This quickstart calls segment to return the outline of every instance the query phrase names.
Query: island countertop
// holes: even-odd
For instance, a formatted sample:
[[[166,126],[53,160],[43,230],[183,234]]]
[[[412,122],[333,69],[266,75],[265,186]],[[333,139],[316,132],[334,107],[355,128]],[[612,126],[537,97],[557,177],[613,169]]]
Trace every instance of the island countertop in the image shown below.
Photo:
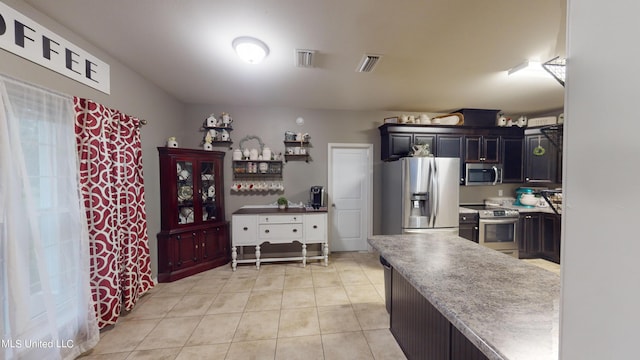
[[[487,248],[457,236],[440,234],[413,234],[409,235],[374,235],[367,240],[391,265],[400,274],[462,333],[490,359],[511,360],[558,360],[560,279],[559,275]]]

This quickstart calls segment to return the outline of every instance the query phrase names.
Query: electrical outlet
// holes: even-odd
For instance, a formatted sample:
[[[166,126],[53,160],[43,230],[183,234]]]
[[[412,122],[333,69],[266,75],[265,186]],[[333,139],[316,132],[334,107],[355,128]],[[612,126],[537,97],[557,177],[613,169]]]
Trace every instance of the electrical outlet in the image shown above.
[[[503,190],[501,189],[499,190],[498,191],[498,196],[503,196]]]

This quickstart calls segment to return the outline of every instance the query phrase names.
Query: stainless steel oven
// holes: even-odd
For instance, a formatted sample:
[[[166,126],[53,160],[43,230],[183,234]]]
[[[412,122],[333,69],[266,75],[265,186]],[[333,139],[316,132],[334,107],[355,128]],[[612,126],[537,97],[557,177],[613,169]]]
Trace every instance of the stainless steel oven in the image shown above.
[[[518,258],[518,249],[517,228],[519,213],[517,210],[503,209],[494,209],[490,210],[479,210],[479,244]]]

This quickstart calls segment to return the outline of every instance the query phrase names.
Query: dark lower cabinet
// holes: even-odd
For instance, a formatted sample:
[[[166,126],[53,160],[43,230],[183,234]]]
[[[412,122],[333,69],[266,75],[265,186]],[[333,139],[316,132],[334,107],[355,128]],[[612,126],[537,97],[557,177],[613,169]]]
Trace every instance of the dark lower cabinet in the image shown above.
[[[459,215],[459,236],[477,243],[479,242],[478,237],[479,233],[478,220],[478,213],[464,213]]]
[[[536,258],[540,256],[541,250],[541,243],[540,239],[541,229],[541,214],[537,213],[521,213],[519,219],[518,230],[519,258]]]
[[[542,219],[543,223],[543,230],[541,242],[542,242],[542,257],[547,260],[557,263],[560,263],[560,251],[561,229],[561,216],[554,214],[544,214]]]
[[[489,360],[486,356],[461,333],[428,301],[400,274],[392,269],[391,320],[390,330],[408,359],[443,360]]]
[[[541,258],[560,264],[561,224],[561,216],[551,213],[529,212],[524,212],[520,214],[518,226],[519,258]]]

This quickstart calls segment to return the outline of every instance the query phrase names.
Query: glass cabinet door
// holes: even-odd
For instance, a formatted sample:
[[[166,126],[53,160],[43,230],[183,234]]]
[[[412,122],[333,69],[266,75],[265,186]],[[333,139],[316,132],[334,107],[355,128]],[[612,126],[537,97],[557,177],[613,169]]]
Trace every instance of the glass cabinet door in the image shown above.
[[[193,167],[193,163],[188,161],[176,161],[177,179],[177,188],[178,220],[178,224],[189,224],[194,222],[194,190]]]
[[[202,221],[215,221],[218,217],[217,213],[218,211],[218,207],[216,202],[216,198],[215,167],[215,162],[200,162],[200,176],[201,184],[200,184],[202,203]]]

